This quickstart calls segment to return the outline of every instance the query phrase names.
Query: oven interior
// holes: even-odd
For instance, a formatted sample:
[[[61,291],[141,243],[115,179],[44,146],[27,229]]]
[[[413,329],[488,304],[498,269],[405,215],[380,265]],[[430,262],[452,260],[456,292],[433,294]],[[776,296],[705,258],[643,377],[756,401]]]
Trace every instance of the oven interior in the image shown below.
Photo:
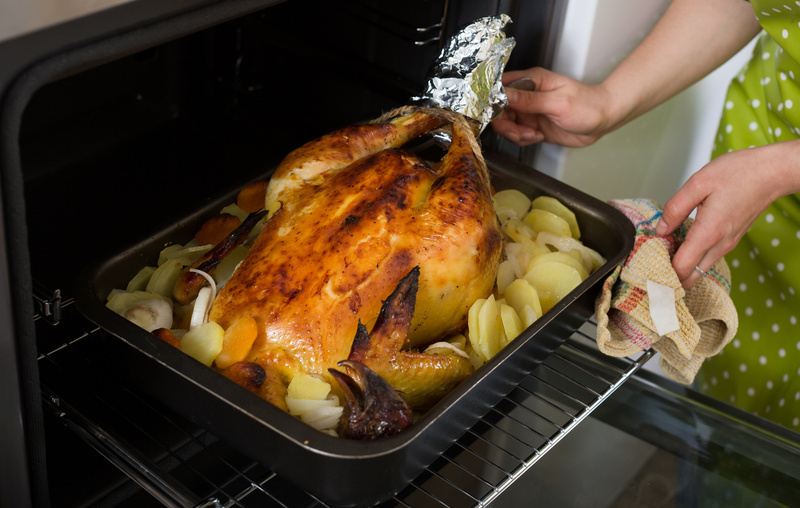
[[[168,225],[218,193],[234,189],[267,172],[291,148],[340,125],[361,121],[404,102],[419,88],[425,72],[423,62],[431,62],[437,46],[411,47],[420,63],[413,75],[401,76],[396,69],[378,66],[370,40],[390,37],[375,24],[371,30],[330,30],[342,26],[349,12],[329,2],[287,2],[254,14],[64,77],[37,90],[22,117],[20,144],[28,211],[31,260],[34,279],[52,288],[68,290],[75,269],[92,256]],[[315,16],[303,16],[305,10],[314,10]]]
[[[371,119],[421,93],[429,68],[438,53],[441,37],[477,12],[446,0],[412,0],[408,2],[294,0],[84,69],[71,69],[34,92],[21,118],[20,149],[28,216],[28,233],[33,279],[46,287],[68,291],[74,271],[87,260],[174,222],[212,196],[238,187],[267,172],[292,148],[338,127]],[[542,62],[548,26],[540,28],[538,44],[518,42],[508,66]],[[544,19],[552,18],[553,2],[529,2],[524,7]],[[509,25],[509,31],[524,30],[523,39],[532,39],[524,20]],[[487,5],[479,15],[496,14]]]
[[[367,120],[402,104],[423,88],[429,67],[447,36],[476,17],[508,13],[515,22],[505,30],[518,40],[509,67],[521,68],[549,64],[562,8],[560,0],[487,2],[444,0],[410,0],[398,3],[373,0],[291,0],[241,8],[246,14],[219,21],[209,20],[179,36],[164,35],[164,27],[147,32],[114,50],[114,39],[89,41],[84,48],[71,48],[58,72],[36,84],[17,119],[19,164],[22,177],[31,286],[34,290],[38,357],[45,358],[83,332],[84,322],[67,304],[63,313],[51,310],[70,300],[75,276],[90,260],[116,252],[136,239],[156,233],[215,197],[265,175],[290,149],[339,126]],[[34,471],[35,476],[47,475],[51,503],[62,507],[100,501],[112,505],[138,502],[117,499],[113,493],[125,478],[76,439],[75,432],[45,413],[45,429],[34,429],[33,439],[46,443],[47,471]],[[93,394],[82,394],[78,378],[93,383],[94,374],[77,361],[68,369],[41,368],[45,399],[50,405],[62,387],[91,408]],[[88,482],[71,469],[77,457],[84,458],[97,481]],[[486,132],[484,146],[503,151],[505,146]],[[180,27],[180,16],[161,24]]]

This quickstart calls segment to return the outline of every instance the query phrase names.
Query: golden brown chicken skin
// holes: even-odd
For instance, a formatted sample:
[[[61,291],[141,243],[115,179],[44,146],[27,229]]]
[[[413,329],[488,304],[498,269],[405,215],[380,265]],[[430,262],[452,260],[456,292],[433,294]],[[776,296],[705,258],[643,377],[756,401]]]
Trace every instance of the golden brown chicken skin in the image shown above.
[[[375,347],[362,347],[362,352],[375,357],[364,361],[416,406],[427,407],[473,371],[468,359],[454,355],[445,358],[409,350],[464,329],[470,304],[492,292],[503,241],[492,205],[488,174],[469,125],[462,117],[436,110],[413,109],[408,113],[384,123],[344,128],[311,142],[289,154],[274,173],[267,191],[267,209],[281,208],[265,223],[249,254],[215,300],[209,318],[226,328],[243,317],[254,317],[258,325],[258,336],[246,360],[259,364],[285,387],[295,373],[316,373],[334,381],[328,371],[349,357],[360,321],[371,331],[383,304],[404,276],[419,266],[419,280],[413,317],[407,337],[391,340],[391,348],[383,338]],[[398,148],[413,138],[446,124],[452,124],[452,144],[436,170],[412,153]],[[273,386],[263,388],[261,396],[283,407],[280,390]]]

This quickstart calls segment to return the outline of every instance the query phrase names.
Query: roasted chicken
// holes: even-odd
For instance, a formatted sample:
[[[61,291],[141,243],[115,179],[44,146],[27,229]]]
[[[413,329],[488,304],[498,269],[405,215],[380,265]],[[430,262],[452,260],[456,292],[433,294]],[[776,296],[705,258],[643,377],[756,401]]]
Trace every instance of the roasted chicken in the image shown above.
[[[502,247],[502,237],[492,204],[488,173],[469,121],[460,115],[442,110],[408,107],[377,123],[343,128],[296,149],[283,160],[269,182],[265,206],[272,214],[263,226],[246,259],[216,297],[208,318],[227,328],[243,318],[253,317],[258,325],[258,336],[244,361],[260,365],[267,374],[258,394],[282,408],[286,386],[296,373],[321,374],[352,402],[354,389],[360,396],[386,392],[355,387],[375,374],[389,383],[412,408],[428,408],[473,371],[470,360],[458,355],[435,355],[418,352],[425,345],[464,329],[470,304],[492,292]],[[451,145],[441,161],[432,166],[401,146],[439,127],[451,130]],[[383,417],[389,419],[397,407],[394,401],[386,405]],[[349,372],[359,379],[355,385],[343,379]]]

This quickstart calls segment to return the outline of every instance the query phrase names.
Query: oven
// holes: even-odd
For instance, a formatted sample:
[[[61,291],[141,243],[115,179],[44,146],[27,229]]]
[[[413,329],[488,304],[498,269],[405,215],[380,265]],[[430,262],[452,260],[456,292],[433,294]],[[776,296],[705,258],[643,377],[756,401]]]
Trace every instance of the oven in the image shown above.
[[[173,2],[134,0],[107,7],[98,6],[39,25],[0,42],[0,181],[3,227],[0,237],[0,407],[0,449],[0,506],[286,506],[313,505],[319,501],[131,384],[95,346],[105,334],[76,310],[73,300],[77,276],[89,261],[111,256],[135,239],[156,235],[194,210],[264,174],[293,147],[340,126],[359,122],[404,104],[423,89],[427,74],[445,39],[463,25],[485,15],[509,14],[513,21],[505,30],[518,41],[508,65],[517,68],[550,64],[566,0],[521,1],[423,0],[392,2],[373,0],[184,0]],[[571,392],[563,407],[535,407],[554,428],[541,431],[523,461],[526,468],[582,417],[580,412],[599,402],[646,359],[598,362],[587,358],[582,338],[548,369],[560,372],[521,390],[533,394],[552,380],[555,392]],[[416,484],[462,484],[452,499],[436,494],[447,505],[462,506],[489,501],[520,474],[520,464],[503,465],[503,454],[478,430],[469,430],[457,445],[473,456],[479,448],[500,471],[476,488],[448,450],[442,457],[452,472],[443,475],[438,468],[425,469]],[[520,160],[532,158],[486,132],[481,141],[487,151]],[[432,486],[399,494],[398,505],[426,505],[417,498]],[[558,385],[561,377],[574,378],[585,396]],[[497,417],[480,420],[478,428],[495,428]],[[513,404],[517,393],[499,404]]]

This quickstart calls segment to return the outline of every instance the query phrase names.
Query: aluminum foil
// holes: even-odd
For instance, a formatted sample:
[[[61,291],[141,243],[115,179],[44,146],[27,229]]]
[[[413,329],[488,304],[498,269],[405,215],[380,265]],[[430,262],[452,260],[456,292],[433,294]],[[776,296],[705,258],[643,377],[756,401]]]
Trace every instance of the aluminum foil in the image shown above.
[[[501,81],[502,74],[515,43],[514,38],[507,38],[502,29],[511,20],[509,16],[502,14],[497,17],[489,17],[481,18],[468,25],[450,39],[434,63],[433,69],[425,90],[420,96],[411,98],[412,104],[430,107],[439,107],[453,110],[479,122],[481,131],[493,120],[498,117],[507,104],[507,99]]]

